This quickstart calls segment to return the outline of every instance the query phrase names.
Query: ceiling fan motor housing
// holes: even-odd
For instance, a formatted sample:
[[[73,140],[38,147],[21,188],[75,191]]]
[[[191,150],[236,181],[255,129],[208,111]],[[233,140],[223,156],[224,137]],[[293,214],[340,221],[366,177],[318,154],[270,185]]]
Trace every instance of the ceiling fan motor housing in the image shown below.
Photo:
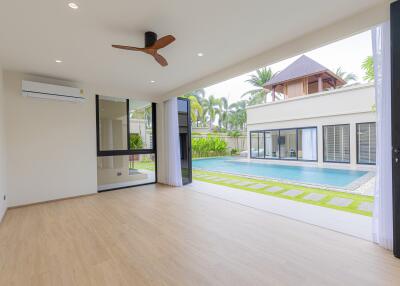
[[[152,46],[157,40],[157,34],[153,32],[149,31],[147,32],[145,32],[145,46],[146,48]]]

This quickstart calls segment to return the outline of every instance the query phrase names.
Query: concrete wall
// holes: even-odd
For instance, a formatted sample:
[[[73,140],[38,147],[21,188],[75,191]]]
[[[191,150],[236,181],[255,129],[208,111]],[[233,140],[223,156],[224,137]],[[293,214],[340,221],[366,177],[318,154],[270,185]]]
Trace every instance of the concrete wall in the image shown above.
[[[317,127],[318,145],[318,162],[279,161],[273,160],[272,162],[277,163],[303,165],[316,165],[322,167],[364,169],[374,169],[375,166],[357,165],[356,140],[356,123],[371,122],[376,122],[376,113],[374,112],[375,98],[374,86],[370,84],[347,88],[289,99],[283,101],[270,103],[249,107],[247,111],[247,120],[248,138],[249,138],[250,131],[261,130],[289,128],[312,127]],[[350,164],[334,163],[323,163],[323,125],[350,124]],[[249,142],[247,150],[250,150]]]
[[[3,89],[3,75],[1,65],[0,68],[0,222],[3,217],[7,208],[6,192],[7,188],[6,181],[7,176],[6,175],[6,160],[7,162],[6,153],[6,131],[5,100]]]
[[[7,189],[9,206],[14,206],[81,195],[97,193],[96,157],[95,91],[89,87],[82,87],[87,100],[82,103],[75,103],[52,100],[43,100],[21,96],[21,79],[57,84],[73,85],[69,83],[12,72],[4,72],[4,93],[6,101],[7,133],[7,155],[8,159],[7,176]]]

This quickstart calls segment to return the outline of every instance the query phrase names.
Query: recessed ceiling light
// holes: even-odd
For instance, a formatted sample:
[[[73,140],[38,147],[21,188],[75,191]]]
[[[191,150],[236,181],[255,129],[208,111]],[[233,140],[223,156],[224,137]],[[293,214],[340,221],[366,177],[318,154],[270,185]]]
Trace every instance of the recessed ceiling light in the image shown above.
[[[56,59],[58,60],[55,60],[56,63],[62,63],[62,60]]]
[[[68,5],[70,8],[75,9],[75,10],[79,8],[79,7],[76,3],[70,2]]]
[[[203,57],[204,55],[204,54],[200,52],[198,53],[197,54],[198,57]]]
[[[155,80],[151,80],[150,83],[155,83]]]

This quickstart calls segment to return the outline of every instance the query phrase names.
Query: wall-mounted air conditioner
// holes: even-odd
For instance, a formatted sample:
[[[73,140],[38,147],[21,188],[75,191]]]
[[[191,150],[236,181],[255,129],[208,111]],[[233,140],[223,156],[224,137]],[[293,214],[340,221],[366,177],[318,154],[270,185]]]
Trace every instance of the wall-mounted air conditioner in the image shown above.
[[[46,99],[60,100],[64,101],[81,102],[86,99],[81,95],[81,91],[79,88],[75,88],[63,86],[42,83],[22,80],[22,95],[25,96]]]

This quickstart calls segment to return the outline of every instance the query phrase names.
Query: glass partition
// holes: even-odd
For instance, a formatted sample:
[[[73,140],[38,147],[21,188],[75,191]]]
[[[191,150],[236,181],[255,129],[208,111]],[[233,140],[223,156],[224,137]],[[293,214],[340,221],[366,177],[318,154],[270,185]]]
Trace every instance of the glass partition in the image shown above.
[[[317,129],[315,128],[300,128],[302,129],[298,129],[298,158],[299,160],[310,161],[316,161],[317,159]]]
[[[128,187],[156,182],[156,146],[155,129],[156,125],[155,120],[155,112],[156,104],[149,102],[130,99],[121,99],[96,95],[97,155],[98,190],[103,191]]]
[[[297,160],[297,133],[296,129],[291,129],[287,130],[280,130],[279,142],[280,148],[280,158],[283,159],[293,160]]]
[[[257,158],[276,159],[289,160],[317,161],[317,127],[307,127],[305,128],[282,129],[278,130],[252,131],[250,134],[251,143],[250,144],[250,158]]]
[[[101,151],[124,150],[128,150],[127,141],[127,132],[128,128],[127,115],[127,102],[125,99],[121,99],[105,97],[99,97],[98,104],[99,126],[98,134],[99,138],[99,147]]]
[[[279,145],[278,141],[279,135],[279,131],[277,130],[275,131],[266,131],[265,134],[265,158],[279,158]]]
[[[151,149],[153,148],[152,138],[153,136],[152,132],[153,128],[152,123],[152,103],[144,101],[133,100],[129,100],[129,104],[130,142],[130,150]]]

